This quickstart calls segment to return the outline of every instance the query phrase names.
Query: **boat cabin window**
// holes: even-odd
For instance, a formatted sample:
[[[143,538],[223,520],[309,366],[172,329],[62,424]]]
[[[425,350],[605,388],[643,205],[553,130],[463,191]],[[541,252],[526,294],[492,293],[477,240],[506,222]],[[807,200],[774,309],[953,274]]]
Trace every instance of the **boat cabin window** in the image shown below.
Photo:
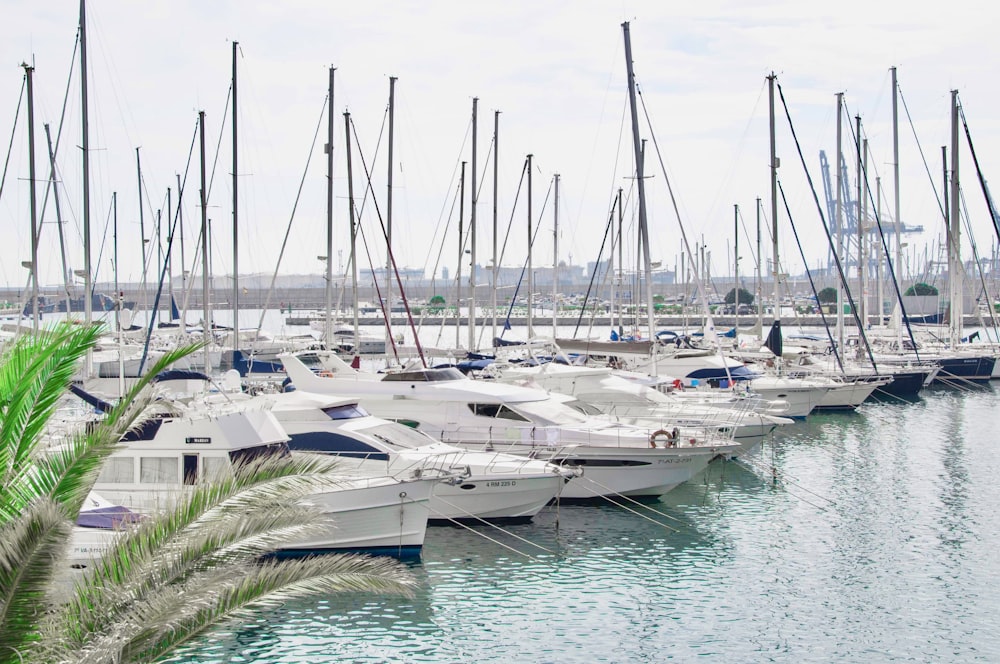
[[[393,422],[378,425],[364,431],[393,446],[414,449],[438,442],[427,435],[415,429],[400,423]]]
[[[558,425],[573,426],[588,422],[588,416],[568,406],[553,399],[537,401],[525,401],[517,403],[517,409],[526,414],[522,418],[540,425]]]
[[[471,411],[476,415],[487,417],[525,422],[529,421],[528,419],[503,404],[477,404],[473,403],[468,405]]]
[[[404,382],[438,382],[458,380],[468,380],[458,369],[451,367],[445,367],[447,368],[422,369],[407,371],[401,371],[386,374],[382,380],[386,382],[391,382],[395,381]]]
[[[321,409],[331,420],[340,420],[364,417],[370,415],[358,404],[346,404],[348,405],[333,406]]]
[[[179,475],[178,460],[176,457],[142,457],[140,460],[140,483],[167,484],[178,484],[180,479]]]
[[[202,473],[204,478],[209,480],[216,479],[221,479],[229,476],[230,464],[229,459],[218,457],[202,457]]]
[[[195,485],[198,479],[198,454],[183,454],[183,471],[184,485],[191,486]]]
[[[292,435],[288,445],[291,450],[300,451],[319,452],[354,458],[370,458],[384,460],[388,459],[388,455],[383,451],[360,439],[338,433],[328,432],[314,432],[312,433]]]
[[[600,415],[604,412],[587,402],[576,399],[565,401],[564,404],[586,415]]]
[[[229,452],[230,460],[234,466],[239,466],[251,463],[259,459],[273,456],[279,458],[288,455],[289,451],[288,445],[284,442],[255,446],[237,450],[233,450]]]
[[[101,483],[114,483],[129,484],[134,483],[134,459],[131,457],[109,457],[104,463],[100,474],[97,481]]]

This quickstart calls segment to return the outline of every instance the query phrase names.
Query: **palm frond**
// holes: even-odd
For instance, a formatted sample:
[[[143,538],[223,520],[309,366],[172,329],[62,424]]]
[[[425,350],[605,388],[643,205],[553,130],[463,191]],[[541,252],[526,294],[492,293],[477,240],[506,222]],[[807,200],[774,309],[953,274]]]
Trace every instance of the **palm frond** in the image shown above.
[[[4,525],[0,530],[0,643],[18,651],[34,639],[37,622],[46,609],[46,595],[51,583],[55,565],[63,563],[66,548],[72,526],[58,504],[48,500],[39,500],[29,505],[19,518]]]
[[[95,327],[60,325],[35,337],[24,337],[5,353],[4,360],[0,365],[0,472],[5,486],[23,474],[37,448],[40,436],[65,392],[80,360],[92,346],[100,330]]]

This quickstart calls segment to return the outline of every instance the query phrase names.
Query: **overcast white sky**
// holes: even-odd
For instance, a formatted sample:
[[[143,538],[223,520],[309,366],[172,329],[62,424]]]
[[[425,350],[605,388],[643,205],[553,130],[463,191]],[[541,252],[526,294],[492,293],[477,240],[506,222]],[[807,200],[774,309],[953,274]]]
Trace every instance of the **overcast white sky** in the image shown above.
[[[383,133],[390,76],[396,76],[393,235],[398,264],[433,271],[438,260],[454,273],[456,261],[458,163],[471,160],[471,98],[479,97],[478,263],[487,264],[492,250],[492,142],[494,111],[500,110],[498,214],[501,236],[514,219],[504,265],[521,265],[526,254],[526,191],[516,196],[526,154],[534,154],[533,211],[542,224],[534,250],[536,265],[552,264],[553,202],[545,203],[554,173],[560,173],[559,259],[582,265],[597,258],[615,189],[629,186],[632,167],[621,22],[630,21],[635,70],[654,132],[644,127],[642,137],[657,140],[690,242],[707,242],[715,273],[730,273],[734,203],[753,236],[757,196],[769,206],[766,75],[774,70],[786,95],[810,173],[822,198],[818,150],[835,151],[835,92],[843,91],[849,117],[860,114],[871,143],[871,171],[878,171],[890,201],[892,168],[890,67],[895,65],[914,129],[901,109],[902,220],[928,230],[907,240],[920,251],[944,229],[913,131],[940,190],[942,146],[949,142],[949,90],[958,88],[986,177],[999,169],[1000,128],[994,67],[1000,61],[995,29],[999,10],[989,2],[659,2],[407,2],[90,0],[88,8],[92,229],[97,280],[111,280],[111,198],[117,191],[120,280],[137,280],[141,270],[136,147],[143,163],[146,238],[153,237],[156,210],[162,210],[165,236],[168,186],[176,207],[176,175],[190,168],[183,209],[186,260],[191,264],[199,221],[197,152],[187,161],[200,109],[206,112],[209,171],[215,171],[208,208],[214,234],[212,257],[215,274],[232,273],[231,125],[226,103],[231,81],[232,41],[239,41],[239,271],[272,273],[289,223],[291,227],[281,273],[322,273],[326,239],[325,104],[329,66],[335,66],[335,255],[349,251],[343,111],[350,110],[361,143],[354,148],[355,195],[364,194],[361,154],[368,163],[380,212],[386,212],[386,138]],[[73,75],[58,154],[59,189],[71,267],[82,267],[79,66],[73,59],[79,5],[72,0],[0,0],[0,128],[12,146],[0,206],[0,281],[23,286],[30,249],[26,103],[12,134],[26,61],[34,63],[37,178],[48,177],[43,124],[59,127],[71,66]],[[779,106],[780,175],[813,267],[825,256],[823,231]],[[652,143],[647,156],[652,258],[672,268],[681,253],[680,233]],[[981,254],[989,253],[995,240],[967,150],[963,145],[962,180]],[[46,223],[39,252],[43,285],[60,281],[59,247],[55,224]],[[362,219],[375,262],[384,263],[384,243],[376,237],[377,215],[369,198]],[[802,270],[790,225],[781,213],[781,248],[789,271]],[[742,235],[742,273],[753,267]],[[52,200],[43,219],[56,220]]]

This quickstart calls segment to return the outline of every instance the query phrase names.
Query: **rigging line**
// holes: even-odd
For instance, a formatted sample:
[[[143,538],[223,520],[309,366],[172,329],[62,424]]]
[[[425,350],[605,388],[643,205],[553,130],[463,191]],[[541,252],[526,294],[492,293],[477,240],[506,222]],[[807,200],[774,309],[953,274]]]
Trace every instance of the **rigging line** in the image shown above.
[[[528,262],[526,257],[522,265],[522,269],[513,293],[501,334],[501,338],[506,330],[510,329],[510,316],[517,300],[517,296],[524,279],[527,269]],[[542,225],[542,220],[550,196],[552,192],[552,181],[550,180],[549,188],[538,215],[538,221],[531,232],[530,247],[533,247],[539,231]],[[527,167],[527,159],[524,166]],[[531,294],[529,294],[529,299],[531,298]]]
[[[463,517],[445,517],[438,511],[438,516],[455,525],[464,525],[462,519],[473,520],[480,525],[487,526],[524,543],[537,548],[547,553],[554,554],[555,552],[543,546],[518,535],[517,534],[475,514],[464,509],[460,506],[447,500],[441,495],[435,495],[435,499],[451,507],[464,513]],[[478,534],[480,531],[472,531]]]
[[[167,250],[171,251],[173,241],[177,227],[180,222],[184,189],[191,166],[199,132],[199,125],[196,121],[189,149],[189,153],[184,175],[180,185],[174,219],[170,221],[171,226],[168,233]],[[148,355],[148,350],[152,337],[153,327],[157,317],[151,313],[158,311],[160,296],[162,292],[162,286],[168,266],[168,262],[164,261],[157,291],[149,320],[139,367],[138,375],[141,375]],[[188,302],[194,283],[193,279],[188,282],[183,301],[183,313],[176,337],[178,342],[186,332],[187,321],[186,321]],[[209,321],[203,321],[203,327],[202,337],[203,343],[207,344],[211,330]],[[199,260],[201,243],[198,242],[194,254],[194,260]],[[205,229],[199,229],[199,240],[200,234]],[[186,266],[181,265],[182,273]]]
[[[269,308],[270,302],[274,292],[274,288],[280,266],[288,241],[291,229],[291,225],[294,220],[301,197],[304,185],[319,134],[325,120],[324,116],[329,99],[324,98],[318,122],[314,131],[314,137],[308,153],[306,163],[299,184],[295,199],[280,249],[274,272],[271,278],[268,290],[265,296],[260,318],[255,333],[255,337],[259,336],[260,331],[263,326],[265,314]]]
[[[0,179],[0,199],[2,199],[2,195],[5,183],[12,152],[12,148],[16,133],[18,120],[20,115],[21,106],[23,101],[26,87],[27,76],[26,73],[22,80],[22,86],[21,91],[16,109],[12,130],[2,176]]]
[[[456,186],[455,191],[451,200],[451,204],[442,237],[446,236],[451,225],[451,221],[453,217],[455,207],[457,204],[460,193],[460,187]],[[444,250],[444,241],[438,244],[439,247],[433,268],[432,274],[436,275],[439,267]],[[422,329],[423,325],[424,316],[423,312],[418,327],[418,332]],[[428,313],[429,307],[425,307],[424,311]],[[436,343],[440,342],[440,333]],[[442,318],[442,328],[443,326],[443,316]]]
[[[751,255],[753,258],[755,268],[761,268],[760,263],[754,247],[756,237],[751,237],[747,227],[746,221],[742,214],[742,210],[738,210],[738,212],[741,224]]]
[[[972,140],[971,135],[964,112],[964,107],[960,102],[959,110],[970,151],[976,170],[978,179],[989,211],[994,229],[999,241],[1000,239],[1000,220],[998,220],[998,213],[995,207],[979,163]]]
[[[502,260],[506,252],[507,245],[512,228],[518,201],[520,200],[520,195],[527,171],[527,160],[525,160],[522,169],[522,173],[515,195],[514,202],[512,206],[511,213],[503,243],[501,247],[500,255],[497,259],[498,264],[502,264]]]
[[[976,274],[979,278],[979,282],[982,289],[976,299],[976,316],[979,320],[979,325],[984,328],[988,327],[983,319],[983,313],[979,303],[985,295],[986,302],[990,315],[990,321],[993,325],[993,330],[996,331],[998,326],[996,313],[996,309],[991,301],[989,289],[986,284],[986,276],[983,272],[983,263],[979,256],[979,249],[975,237],[972,233],[972,221],[969,216],[969,209],[965,199],[965,191],[960,188],[958,194],[962,201],[961,217],[965,224],[965,229],[972,247],[972,257],[976,267]]]
[[[887,239],[883,229],[878,211],[866,173],[862,172],[862,180],[865,186],[864,194],[868,196],[869,200],[872,204],[873,214],[879,234],[887,265],[897,299],[900,310],[901,322],[905,324],[917,360],[920,361],[919,352],[905,308],[903,301],[903,295],[900,289],[899,282],[896,277],[896,267],[894,267]],[[847,123],[851,136],[854,136],[854,130],[850,123]],[[860,143],[856,142],[856,146],[860,154]],[[896,219],[896,223],[899,224],[901,220]],[[935,196],[937,194],[935,189]],[[909,114],[907,110],[908,118]],[[864,172],[864,166],[862,168]],[[868,343],[866,338],[866,344]]]
[[[987,327],[983,318],[981,308],[979,305],[982,298],[985,294],[988,303],[990,301],[988,289],[983,272],[982,265],[972,227],[967,204],[963,190],[960,187],[959,194],[961,201],[961,217],[964,222],[969,239],[973,255],[974,264],[976,265],[976,273],[979,278],[982,289],[979,294],[975,299],[977,316],[983,329]],[[995,309],[993,306],[989,306],[990,317],[995,331],[997,328],[997,322]]]
[[[681,218],[676,198],[665,165],[644,99],[641,89],[637,84],[636,89],[643,108],[643,112],[664,178],[684,244],[689,256],[692,256],[685,228]],[[718,342],[713,318],[708,303],[708,297],[699,275],[695,275],[695,283],[703,310],[705,333],[705,339],[715,345],[717,352],[726,374],[726,378],[732,383],[729,365],[722,350],[722,344]],[[652,284],[648,283],[646,288],[652,288]],[[652,343],[656,344],[656,339],[652,339]],[[656,346],[654,344],[654,358]]]
[[[863,325],[859,318],[858,310],[850,290],[840,258],[836,251],[833,239],[828,226],[810,173],[806,164],[783,92],[782,85],[778,83],[778,89],[782,104],[795,145],[812,194],[813,199],[831,250],[834,254],[834,261],[844,288],[858,328],[858,333],[864,342],[866,350],[873,368],[878,371],[872,351]]]
[[[613,235],[613,228],[614,216],[617,206],[617,198],[616,202],[612,204],[602,241],[597,258],[597,265],[600,265],[609,235]],[[582,307],[575,326],[572,339],[576,339],[583,317],[585,313],[593,285],[599,270],[595,269],[590,278]]]
[[[400,362],[397,345],[391,334],[391,327],[389,318],[386,314],[384,300],[379,282],[375,275],[374,262],[363,225],[359,223],[357,225],[369,264],[369,273],[372,278],[372,282],[383,316],[383,322],[396,363]],[[372,189],[371,177],[357,134],[356,126],[351,117],[351,126],[354,134],[354,138],[366,177],[366,188],[363,203],[367,200],[368,193],[372,190],[372,201],[376,208],[376,214],[379,214],[377,200]],[[381,132],[377,143],[376,154],[381,143]],[[358,216],[360,222],[360,212]]]
[[[914,124],[900,86],[897,80],[897,89],[912,132],[920,155],[937,202],[942,218],[946,218],[942,201],[935,184],[935,178],[931,173],[928,163],[916,132]],[[895,223],[899,223],[898,219]]]
[[[172,237],[181,223],[183,199],[183,193],[186,187],[187,178],[189,174],[193,160],[193,156],[199,130],[197,121],[193,133],[183,179],[179,183],[179,187],[177,205],[170,235]],[[185,280],[182,276],[182,282],[185,286],[183,293],[181,315],[182,324],[178,328],[176,339],[178,343],[186,332],[188,306],[194,285],[194,280]],[[200,252],[200,228],[198,241],[196,244],[191,266],[198,264]],[[188,266],[181,265],[182,275]],[[151,327],[147,334],[147,339],[151,338]],[[207,329],[204,336],[207,344]]]
[[[454,181],[460,169],[461,158],[471,132],[471,117],[466,127],[466,131],[459,149],[457,157],[453,165],[453,170],[449,181]],[[446,195],[443,200],[433,235],[430,242],[431,246],[436,245],[441,222],[444,218],[444,212],[450,197]],[[444,239],[450,226],[451,214],[453,211],[453,205],[447,220],[448,225],[442,233],[441,245],[444,245]],[[432,274],[436,274],[438,264],[435,264],[435,268]],[[427,265],[425,261],[424,266],[425,273]]]
[[[398,271],[386,228],[379,209],[376,197],[372,195],[372,200],[383,236],[386,242],[389,261],[393,268],[401,294],[405,293],[402,281],[399,277]],[[392,303],[384,300],[381,295],[381,291],[374,276],[374,265],[369,251],[369,259],[375,286],[385,321],[387,333],[391,331],[391,313]],[[409,322],[415,337],[415,343],[423,365],[426,369],[426,361],[419,338],[416,334],[407,299],[404,294],[403,300]],[[371,175],[356,133],[356,128],[352,120],[352,126],[355,130],[355,141],[358,146],[358,151],[368,183],[368,188],[372,189]],[[395,359],[399,362],[398,348],[394,338],[391,334],[387,334]],[[392,278],[387,271],[386,278],[387,282]]]
[[[758,464],[751,463],[746,458],[742,456],[734,460],[734,463],[741,465],[749,470],[756,476],[771,474],[775,482],[781,482],[785,491],[788,495],[809,505],[824,513],[829,511],[829,509],[795,493],[789,489],[789,485],[796,489],[800,489],[808,493],[815,495],[819,498],[828,501],[832,507],[836,507],[837,503],[811,491],[796,482],[786,479],[782,472],[773,464],[763,461]]]
[[[70,72],[67,80],[61,112],[54,145],[52,149],[53,157],[59,154],[59,148],[66,115],[68,107],[68,101],[74,72],[76,68],[74,65],[79,44],[79,31],[78,31],[70,61]],[[52,177],[47,181],[39,219],[39,226],[37,230],[37,238],[40,242],[42,230],[45,226],[42,222],[47,208],[50,194],[55,185],[53,181],[56,173],[55,167],[50,167],[50,173]],[[2,181],[0,181],[0,195],[2,195]],[[72,207],[67,200],[71,212]]]
[[[719,194],[717,194],[709,209],[708,218],[714,218],[721,193],[731,190],[730,184],[747,142],[747,137],[753,124],[756,120],[758,110],[767,88],[766,79],[764,79],[759,90],[757,98],[752,108],[737,145],[736,155],[730,170],[720,182]]]
[[[813,294],[816,299],[817,305],[820,302],[818,292],[810,270],[807,263],[805,253],[794,222],[780,179],[777,184],[800,254],[804,262],[806,272]],[[845,349],[838,349],[822,306],[818,307],[822,318],[824,330],[825,330],[832,349],[834,350],[834,356],[839,367],[842,375],[846,374],[842,361],[841,354]]]

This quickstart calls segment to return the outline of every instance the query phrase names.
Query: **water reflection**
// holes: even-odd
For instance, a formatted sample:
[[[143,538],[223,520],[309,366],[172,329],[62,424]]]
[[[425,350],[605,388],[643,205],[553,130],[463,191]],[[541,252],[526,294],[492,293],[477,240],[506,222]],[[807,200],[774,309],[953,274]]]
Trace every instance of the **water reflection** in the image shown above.
[[[231,629],[212,633],[183,661],[258,662],[344,661],[349,662],[656,662],[709,657],[713,661],[1000,661],[1000,639],[991,623],[1000,606],[993,590],[1000,582],[996,552],[1000,546],[995,431],[1000,430],[1000,398],[993,391],[970,394],[934,390],[919,402],[865,405],[855,416],[821,415],[784,428],[743,463],[714,462],[706,472],[651,505],[547,507],[534,522],[499,530],[487,526],[431,528],[421,562],[411,566],[420,583],[412,599],[356,594],[297,600]]]

